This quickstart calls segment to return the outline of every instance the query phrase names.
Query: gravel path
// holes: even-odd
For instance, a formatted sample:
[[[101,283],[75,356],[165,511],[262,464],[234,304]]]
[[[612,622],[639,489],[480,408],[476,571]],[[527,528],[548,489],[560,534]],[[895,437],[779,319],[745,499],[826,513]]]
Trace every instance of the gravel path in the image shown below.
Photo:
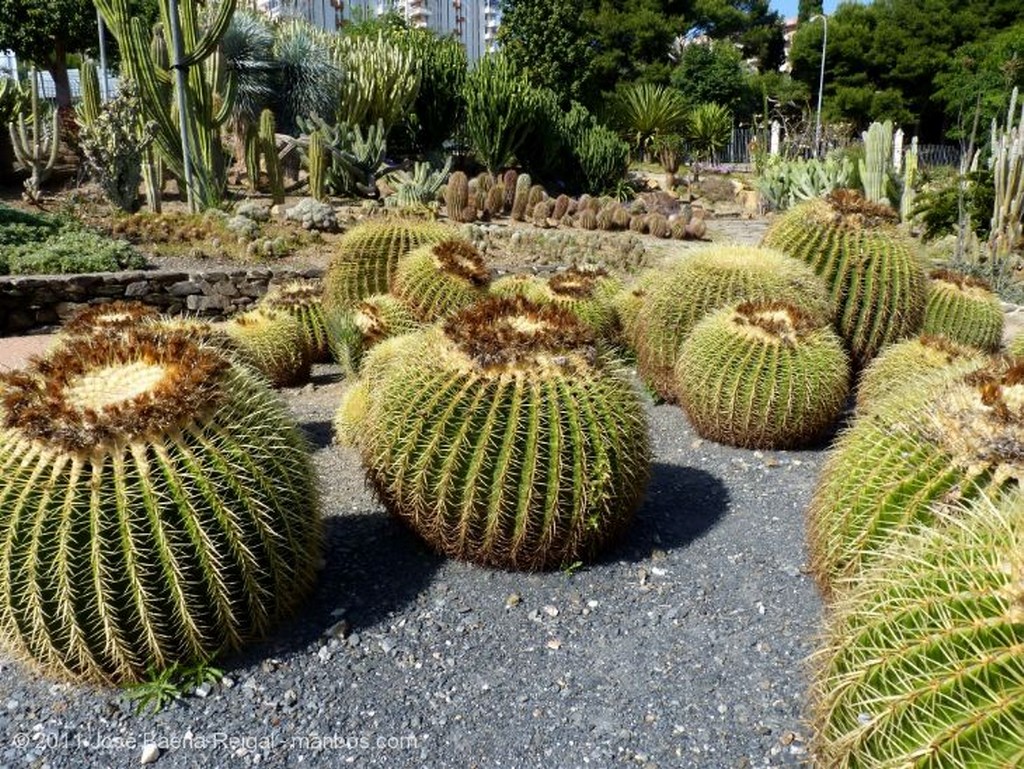
[[[311,385],[285,394],[314,443],[325,492],[329,544],[319,587],[301,613],[266,642],[223,664],[228,677],[210,691],[185,697],[157,715],[138,715],[120,692],[52,683],[0,657],[0,767],[138,767],[145,742],[160,747],[157,767],[327,766],[455,768],[532,767],[743,767],[796,765],[805,759],[804,664],[819,622],[820,604],[811,580],[804,573],[803,514],[822,455],[818,452],[754,452],[731,449],[697,439],[677,407],[651,406],[655,453],[652,483],[631,533],[600,562],[573,573],[509,574],[440,559],[379,507],[365,486],[355,453],[330,446],[330,418],[343,387],[331,368],[321,367]]]

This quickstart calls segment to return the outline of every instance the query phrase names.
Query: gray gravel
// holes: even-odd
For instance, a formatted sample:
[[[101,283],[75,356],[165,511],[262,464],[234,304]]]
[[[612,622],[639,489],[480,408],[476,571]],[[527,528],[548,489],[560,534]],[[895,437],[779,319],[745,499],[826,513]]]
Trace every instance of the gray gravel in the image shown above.
[[[313,440],[325,491],[329,545],[319,587],[301,613],[265,642],[224,663],[227,679],[179,701],[157,715],[138,715],[120,692],[54,683],[0,657],[0,767],[137,767],[144,755],[158,767],[321,766],[468,768],[519,767],[725,767],[791,766],[806,761],[805,667],[822,609],[812,581],[805,574],[803,514],[822,458],[822,451],[761,453],[728,448],[698,439],[677,407],[651,406],[655,453],[652,484],[630,534],[599,562],[576,571],[528,575],[493,571],[437,558],[377,504],[367,489],[355,453],[330,446],[330,419],[342,388],[331,368],[321,367],[312,385],[285,394]]]

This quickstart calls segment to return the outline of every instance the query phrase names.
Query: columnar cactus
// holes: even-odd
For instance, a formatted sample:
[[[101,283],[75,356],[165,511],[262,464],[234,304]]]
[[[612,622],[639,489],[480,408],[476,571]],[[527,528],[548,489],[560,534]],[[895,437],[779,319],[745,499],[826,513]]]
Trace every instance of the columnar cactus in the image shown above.
[[[1024,361],[1017,359],[995,362],[983,369],[945,381],[938,379],[925,393],[915,392],[890,398],[855,423],[838,441],[822,471],[809,511],[809,534],[812,570],[827,595],[839,579],[855,579],[897,533],[916,523],[931,524],[933,501],[969,500],[984,492],[992,494],[1019,485],[1024,476]]]
[[[997,351],[1002,343],[1004,315],[999,298],[985,281],[957,272],[945,269],[931,271],[929,278],[927,300],[922,329],[923,334],[943,335],[956,342],[992,352]]]
[[[308,448],[284,406],[262,381],[211,347],[196,344],[182,331],[140,328],[73,339],[22,371],[4,375],[0,403],[0,644],[59,676],[120,683],[136,681],[175,663],[194,664],[258,638],[295,607],[313,583],[320,542],[317,490]]]
[[[817,654],[812,699],[816,735],[811,747],[820,767],[1020,767],[1022,758],[1024,661],[1024,500],[1018,491],[1001,501],[980,498],[969,507],[942,511],[939,526],[922,529],[900,540],[863,578],[861,584],[837,598],[830,616],[823,649]]]
[[[311,198],[322,202],[328,197],[326,191],[326,178],[329,165],[329,159],[327,153],[326,144],[323,132],[318,129],[312,131],[308,136],[307,159],[308,181]]]
[[[778,449],[799,447],[814,442],[835,425],[849,395],[850,377],[849,363],[839,338],[823,318],[810,316],[792,304],[775,301],[746,302],[719,310],[698,323],[682,345],[677,368],[677,392],[682,405],[698,433],[708,439],[740,447]]]
[[[640,373],[661,396],[670,401],[675,399],[675,368],[681,344],[692,329],[707,313],[740,301],[770,300],[787,301],[802,309],[813,317],[827,320],[832,317],[832,306],[825,287],[809,267],[774,250],[741,246],[725,246],[701,250],[685,258],[669,269],[656,273],[647,289],[646,299],[638,315],[634,340]]]
[[[927,393],[927,385],[938,377],[954,378],[982,367],[987,360],[986,356],[976,348],[964,346],[941,336],[921,335],[888,346],[862,370],[857,389],[857,414],[861,415],[894,396],[910,396]]]
[[[857,366],[864,366],[885,345],[919,332],[923,317],[926,290],[924,271],[917,259],[912,241],[897,228],[897,215],[890,208],[867,201],[851,190],[839,190],[822,199],[811,200],[791,209],[776,220],[765,235],[763,245],[778,249],[811,265],[827,284],[837,305],[837,330],[844,339]]]
[[[259,139],[260,151],[263,157],[271,193],[272,201],[276,204],[284,203],[285,195],[283,173],[276,143],[276,126],[273,112],[268,109],[264,109],[261,114],[259,124]]]
[[[283,285],[273,287],[260,302],[258,306],[276,310],[282,310],[292,315],[299,321],[302,333],[303,342],[308,349],[310,359],[314,362],[326,362],[330,357],[326,326],[321,302],[322,288],[316,283],[305,281],[293,281]]]
[[[445,195],[445,202],[447,215],[453,222],[461,222],[465,221],[463,217],[464,210],[468,207],[470,199],[468,178],[463,171],[457,171],[452,173],[446,186]]]
[[[490,275],[478,250],[469,241],[453,238],[422,247],[411,253],[400,261],[392,283],[392,293],[408,306],[414,315],[422,322],[429,323],[452,314],[483,297],[490,281]]]
[[[503,568],[540,569],[560,566],[590,557],[627,525],[644,489],[650,464],[646,414],[626,375],[595,352],[590,335],[569,313],[555,306],[540,306],[521,299],[490,298],[449,318],[444,325],[392,340],[401,353],[380,358],[376,349],[366,362],[374,381],[365,394],[369,401],[359,425],[358,445],[370,478],[386,506],[443,554]]]
[[[305,340],[302,322],[284,309],[258,308],[235,316],[225,325],[225,330],[232,340],[242,361],[265,376],[271,385],[278,387],[293,386],[307,381],[311,372],[312,354]]]
[[[338,242],[325,274],[323,301],[325,312],[332,313],[343,312],[362,298],[388,291],[399,259],[420,246],[441,241],[452,236],[452,229],[432,221],[396,218],[381,220],[370,220],[351,229]]]
[[[511,218],[517,221],[523,221],[526,216],[532,182],[531,178],[529,174],[519,174],[516,181],[511,209]]]
[[[42,193],[42,184],[49,175],[56,162],[60,144],[59,123],[59,115],[56,109],[52,111],[49,127],[43,127],[42,110],[39,103],[37,75],[35,69],[30,72],[30,124],[26,125],[25,116],[19,113],[8,127],[12,146],[16,159],[30,172],[30,176],[24,181],[25,197],[32,202],[38,201]]]

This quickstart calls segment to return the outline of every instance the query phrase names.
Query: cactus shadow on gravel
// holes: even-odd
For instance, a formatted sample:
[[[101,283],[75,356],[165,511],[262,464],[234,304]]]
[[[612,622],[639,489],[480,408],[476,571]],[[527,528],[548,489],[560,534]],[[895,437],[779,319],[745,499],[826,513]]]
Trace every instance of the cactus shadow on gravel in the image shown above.
[[[315,449],[324,449],[330,447],[333,441],[333,434],[334,430],[332,422],[328,420],[300,421],[299,426],[302,432]]]
[[[603,560],[623,560],[634,562],[646,560],[656,550],[670,551],[687,545],[715,526],[729,508],[729,491],[720,479],[700,469],[655,461],[651,466],[651,476],[644,498],[633,522],[618,544],[609,550]]]
[[[292,616],[284,619],[267,639],[224,661],[227,669],[256,664],[263,659],[307,653],[328,642],[327,632],[344,618],[351,632],[363,632],[403,609],[425,590],[444,559],[431,552],[396,519],[382,512],[330,515],[324,518],[324,566],[311,593]]]

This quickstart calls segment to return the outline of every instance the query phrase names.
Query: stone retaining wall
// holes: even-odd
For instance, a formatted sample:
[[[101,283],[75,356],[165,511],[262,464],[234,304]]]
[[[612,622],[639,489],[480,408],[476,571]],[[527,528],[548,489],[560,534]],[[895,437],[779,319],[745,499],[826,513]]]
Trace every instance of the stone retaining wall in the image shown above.
[[[58,325],[82,306],[112,301],[117,299],[141,301],[169,314],[187,313],[215,320],[222,319],[252,304],[267,291],[268,286],[302,278],[309,279],[322,277],[323,270],[318,268],[302,270],[259,268],[202,272],[146,271],[50,276],[0,276],[0,336],[15,335]]]

